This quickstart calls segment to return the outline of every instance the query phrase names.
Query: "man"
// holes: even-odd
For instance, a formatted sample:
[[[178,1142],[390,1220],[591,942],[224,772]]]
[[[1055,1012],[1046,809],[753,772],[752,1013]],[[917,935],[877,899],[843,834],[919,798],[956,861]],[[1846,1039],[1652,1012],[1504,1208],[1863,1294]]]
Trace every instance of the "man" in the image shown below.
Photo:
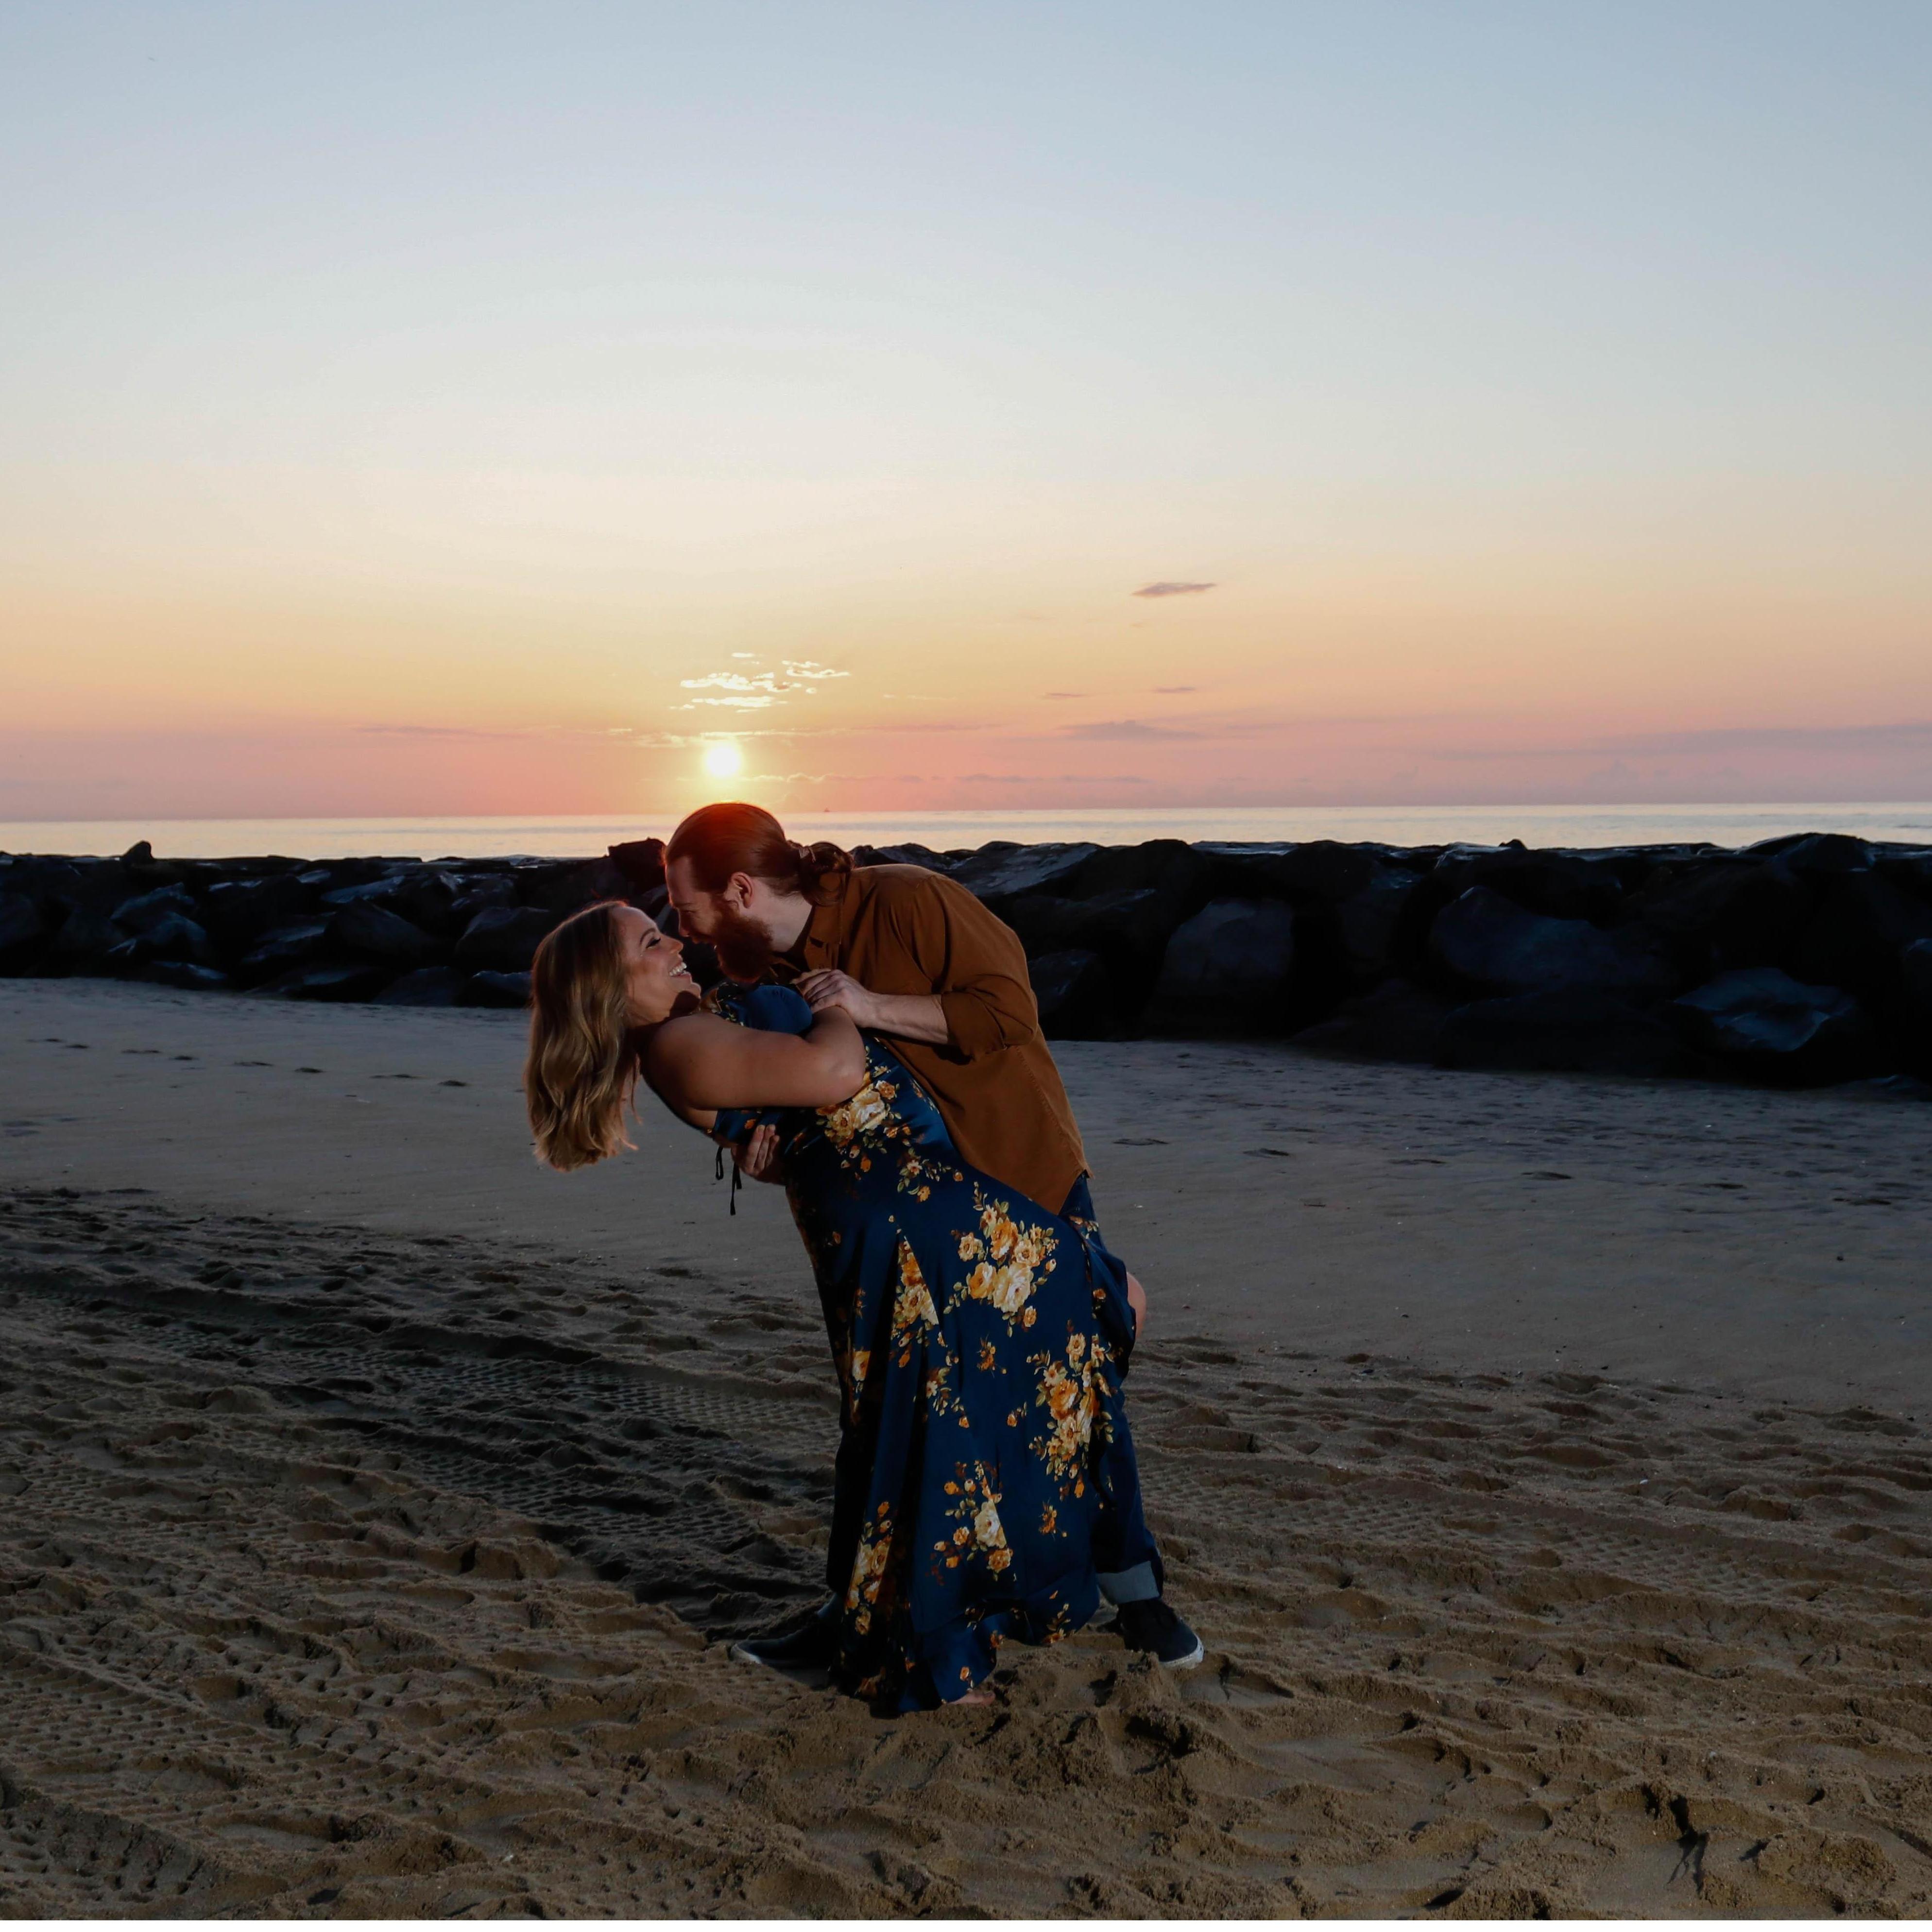
[[[1090,1200],[1084,1149],[1060,1076],[1041,1032],[1022,946],[1013,932],[950,879],[912,866],[855,868],[838,848],[793,844],[774,818],[754,806],[734,803],[706,806],[684,820],[665,848],[665,884],[683,936],[712,941],[734,979],[788,978],[815,1010],[843,1010],[858,1025],[884,1035],[932,1096],[964,1159],[1031,1199],[1077,1222],[1108,1262]],[[1120,1547],[1100,1557],[1102,1591],[1118,1608],[1118,1628],[1125,1642],[1174,1668],[1191,1667],[1204,1654],[1198,1639],[1162,1599],[1160,1558],[1143,1524],[1120,1526]],[[778,1666],[823,1662],[831,1628],[828,1604],[802,1630],[736,1646],[737,1654]],[[776,1137],[767,1128],[740,1151],[740,1166],[754,1178],[772,1178]],[[1137,1325],[1144,1319],[1145,1299],[1137,1280],[1122,1268]]]

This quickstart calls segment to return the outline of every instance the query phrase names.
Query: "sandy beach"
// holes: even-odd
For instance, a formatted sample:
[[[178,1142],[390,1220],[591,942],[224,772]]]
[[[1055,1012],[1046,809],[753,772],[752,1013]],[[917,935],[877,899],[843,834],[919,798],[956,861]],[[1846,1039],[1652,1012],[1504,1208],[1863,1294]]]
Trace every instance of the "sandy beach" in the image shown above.
[[[897,1718],[729,1660],[724,1642],[815,1597],[836,1420],[816,1299],[781,1196],[752,1188],[732,1218],[703,1142],[652,1112],[623,1162],[568,1180],[536,1169],[521,1124],[515,1014],[301,1006],[98,982],[5,982],[0,1002],[0,1910],[11,1913],[1392,1914],[1922,1912],[1932,1907],[1932,1319],[1924,1258],[1932,1107],[1882,1083],[1810,1093],[1344,1064],[1278,1046],[1060,1046],[1110,1240],[1148,1283],[1154,1322],[1130,1382],[1150,1504],[1206,1664],[1168,1679],[1101,1631],[1004,1658],[993,1708]]]

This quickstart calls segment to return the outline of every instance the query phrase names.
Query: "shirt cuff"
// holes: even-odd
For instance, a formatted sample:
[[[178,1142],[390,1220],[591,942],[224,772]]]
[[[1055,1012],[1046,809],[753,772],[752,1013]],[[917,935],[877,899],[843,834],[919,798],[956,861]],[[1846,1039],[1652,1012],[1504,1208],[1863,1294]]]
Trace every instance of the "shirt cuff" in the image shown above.
[[[964,991],[951,991],[938,994],[952,1044],[965,1060],[972,1060],[1001,1049],[1006,1043],[998,1018],[983,1000]]]

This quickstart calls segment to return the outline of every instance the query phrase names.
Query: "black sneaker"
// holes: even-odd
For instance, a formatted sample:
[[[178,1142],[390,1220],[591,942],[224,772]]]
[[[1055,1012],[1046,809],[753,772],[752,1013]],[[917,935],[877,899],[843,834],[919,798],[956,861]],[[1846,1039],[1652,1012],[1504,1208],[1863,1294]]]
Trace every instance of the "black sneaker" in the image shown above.
[[[781,1626],[776,1633],[733,1642],[728,1653],[732,1658],[783,1671],[828,1670],[836,1656],[838,1599],[829,1597],[806,1619]]]
[[[1190,1669],[1202,1662],[1205,1649],[1196,1633],[1161,1599],[1154,1598],[1120,1605],[1114,1626],[1128,1648],[1150,1653],[1163,1666],[1178,1670]]]

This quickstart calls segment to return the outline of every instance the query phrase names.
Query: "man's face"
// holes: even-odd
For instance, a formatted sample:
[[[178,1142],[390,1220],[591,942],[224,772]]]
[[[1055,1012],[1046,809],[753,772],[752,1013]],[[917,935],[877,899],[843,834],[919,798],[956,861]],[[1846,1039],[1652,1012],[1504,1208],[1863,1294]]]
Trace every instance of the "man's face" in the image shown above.
[[[678,914],[680,932],[686,938],[709,941],[716,947],[722,962],[734,976],[760,973],[776,952],[767,908],[761,902],[771,896],[762,883],[742,874],[734,874],[720,892],[706,891],[698,885],[689,860],[676,860],[667,867],[666,883],[670,903]]]

